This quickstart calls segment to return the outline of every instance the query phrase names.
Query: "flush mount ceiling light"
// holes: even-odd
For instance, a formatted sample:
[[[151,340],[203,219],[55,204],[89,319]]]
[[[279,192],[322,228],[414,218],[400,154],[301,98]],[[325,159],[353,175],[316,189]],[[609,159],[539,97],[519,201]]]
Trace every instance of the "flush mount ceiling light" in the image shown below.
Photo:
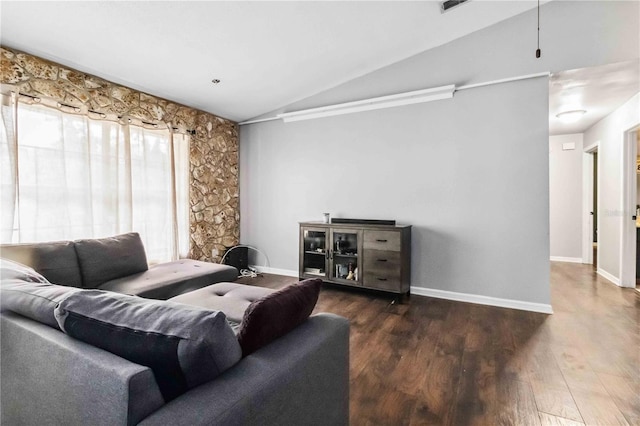
[[[572,111],[567,111],[557,114],[556,117],[560,120],[565,123],[570,123],[578,121],[586,112],[585,110],[570,110]]]

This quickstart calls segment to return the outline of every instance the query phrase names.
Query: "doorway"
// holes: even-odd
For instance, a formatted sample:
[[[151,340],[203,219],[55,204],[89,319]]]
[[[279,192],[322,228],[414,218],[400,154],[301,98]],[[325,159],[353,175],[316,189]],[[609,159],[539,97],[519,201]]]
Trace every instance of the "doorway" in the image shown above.
[[[596,269],[597,267],[597,262],[598,226],[597,228],[598,220],[598,211],[597,207],[598,203],[598,185],[594,183],[593,188],[593,201],[591,209],[591,216],[593,217],[592,224],[593,257],[593,264]],[[598,182],[598,153],[597,149],[593,153],[593,182],[596,183]]]
[[[620,269],[621,273],[620,286],[625,287],[637,288],[638,266],[638,226],[640,223],[637,216],[638,210],[638,167],[637,162],[640,127],[637,126],[625,132],[624,136],[623,157],[623,186],[622,227]]]
[[[598,150],[596,149],[593,153],[593,203],[591,207],[591,216],[593,216],[593,222],[592,226],[593,234],[593,267],[596,268],[598,267],[598,202]]]
[[[636,226],[636,260],[635,265],[636,269],[635,273],[636,281],[636,290],[640,292],[640,129],[636,129],[636,134],[636,188],[635,192],[636,196],[635,204]]]
[[[598,261],[597,238],[599,210],[598,207],[599,181],[598,177],[599,163],[599,158],[598,153],[600,142],[596,143],[584,148],[583,157],[583,210],[584,214],[583,219],[583,264],[592,264],[596,269],[599,263]]]

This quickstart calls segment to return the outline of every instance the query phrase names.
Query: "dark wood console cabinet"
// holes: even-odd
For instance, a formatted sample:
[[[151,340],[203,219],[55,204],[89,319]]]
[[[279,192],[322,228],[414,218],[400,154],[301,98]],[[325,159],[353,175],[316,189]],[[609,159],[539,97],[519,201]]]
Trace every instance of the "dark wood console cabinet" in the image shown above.
[[[315,222],[300,222],[299,257],[299,279],[320,278],[325,282],[384,291],[401,296],[410,292],[411,257],[411,225],[398,225],[342,224]]]

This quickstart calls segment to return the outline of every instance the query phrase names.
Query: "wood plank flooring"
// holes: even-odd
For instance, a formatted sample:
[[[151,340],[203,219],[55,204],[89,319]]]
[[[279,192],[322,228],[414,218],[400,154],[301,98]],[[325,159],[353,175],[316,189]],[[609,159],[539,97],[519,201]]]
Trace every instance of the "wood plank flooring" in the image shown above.
[[[392,304],[389,297],[345,290],[327,285],[323,289],[315,312],[333,312],[351,320],[350,413],[352,425],[640,425],[640,294],[632,289],[621,289],[596,275],[592,266],[551,262],[551,283],[553,315],[548,315],[414,296],[403,305]],[[254,279],[244,277],[238,282],[274,288],[297,282],[297,278],[265,275]]]

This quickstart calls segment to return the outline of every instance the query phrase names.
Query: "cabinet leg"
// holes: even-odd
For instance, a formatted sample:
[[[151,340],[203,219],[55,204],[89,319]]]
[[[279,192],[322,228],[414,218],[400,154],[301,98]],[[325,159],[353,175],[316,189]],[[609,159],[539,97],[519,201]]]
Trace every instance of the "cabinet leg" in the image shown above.
[[[410,291],[406,292],[408,293],[404,293],[398,294],[393,303],[403,304],[407,303],[410,299]]]

